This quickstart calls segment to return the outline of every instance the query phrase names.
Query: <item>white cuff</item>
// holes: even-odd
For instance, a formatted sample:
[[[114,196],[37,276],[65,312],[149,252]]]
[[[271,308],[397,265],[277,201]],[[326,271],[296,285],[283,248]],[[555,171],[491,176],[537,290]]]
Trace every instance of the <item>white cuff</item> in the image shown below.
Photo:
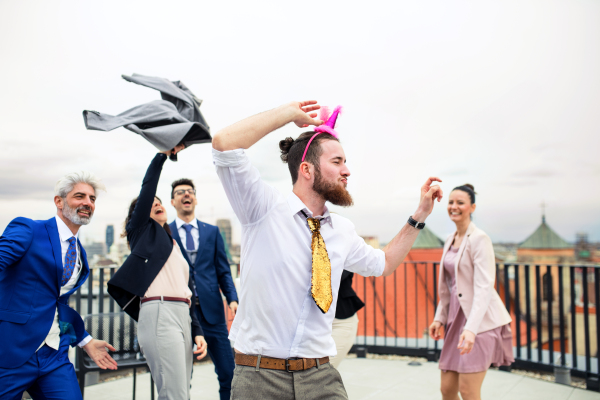
[[[89,343],[92,339],[93,338],[89,335],[88,334],[79,344],[78,342],[78,347],[82,348]]]
[[[234,167],[239,165],[243,163],[248,160],[247,156],[244,149],[238,149],[225,151],[221,152],[213,148],[212,150],[213,162],[217,167]]]

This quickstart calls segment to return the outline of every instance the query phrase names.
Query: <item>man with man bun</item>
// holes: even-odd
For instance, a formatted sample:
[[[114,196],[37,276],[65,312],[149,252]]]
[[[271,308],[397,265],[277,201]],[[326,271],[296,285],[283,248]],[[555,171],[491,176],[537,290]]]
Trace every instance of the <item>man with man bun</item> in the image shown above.
[[[320,108],[316,101],[292,102],[243,120],[220,131],[213,139],[213,158],[217,172],[233,209],[242,225],[240,304],[230,332],[230,339],[234,341],[236,365],[231,399],[348,399],[340,374],[329,364],[329,357],[337,354],[331,332],[341,276],[343,269],[366,276],[389,276],[404,259],[433,208],[434,200],[441,201],[442,191],[434,182],[441,180],[432,176],[421,188],[420,202],[416,210],[390,243],[382,250],[372,249],[356,232],[354,226],[348,219],[329,212],[325,202],[347,207],[354,203],[346,187],[350,172],[346,164],[346,157],[335,130],[339,107],[330,116],[328,110],[322,111],[319,120],[315,111]],[[261,180],[258,170],[252,166],[245,152],[264,136],[291,122],[299,127],[316,126],[314,131],[305,132],[296,139],[288,138],[280,142],[281,159],[288,164],[293,184],[293,191],[285,196]]]

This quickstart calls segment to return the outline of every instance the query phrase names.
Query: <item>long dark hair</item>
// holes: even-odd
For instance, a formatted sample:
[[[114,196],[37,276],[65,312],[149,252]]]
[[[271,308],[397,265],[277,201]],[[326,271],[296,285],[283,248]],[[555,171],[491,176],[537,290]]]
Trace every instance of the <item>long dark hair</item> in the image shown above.
[[[127,216],[124,222],[123,228],[123,232],[121,233],[121,237],[127,237],[128,233],[126,229],[128,224],[130,221],[136,205],[138,201],[139,197],[135,197],[132,201],[129,207],[128,215]],[[163,227],[167,232],[170,236],[172,233],[168,224],[169,223],[164,223]],[[153,196],[157,199],[158,199],[161,204],[163,204],[162,203],[161,199],[157,196]],[[128,241],[129,243],[129,238]]]

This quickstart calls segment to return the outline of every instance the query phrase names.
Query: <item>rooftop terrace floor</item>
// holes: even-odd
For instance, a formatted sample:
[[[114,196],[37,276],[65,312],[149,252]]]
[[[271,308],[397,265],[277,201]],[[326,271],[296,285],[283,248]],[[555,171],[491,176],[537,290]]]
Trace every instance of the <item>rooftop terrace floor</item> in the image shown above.
[[[440,399],[440,373],[437,363],[425,362],[418,366],[409,366],[408,361],[356,358],[350,358],[343,361],[339,368],[350,400],[376,399],[380,400],[393,399]],[[482,399],[505,399],[518,400],[522,399],[567,400],[600,400],[600,393],[585,390],[531,378],[512,373],[491,369],[486,376],[482,390]],[[218,382],[211,363],[202,363],[194,366],[191,394],[191,400],[201,400],[218,399]],[[132,398],[132,377],[129,377],[86,387],[84,400],[128,400]],[[136,399],[150,399],[150,373],[138,374]]]

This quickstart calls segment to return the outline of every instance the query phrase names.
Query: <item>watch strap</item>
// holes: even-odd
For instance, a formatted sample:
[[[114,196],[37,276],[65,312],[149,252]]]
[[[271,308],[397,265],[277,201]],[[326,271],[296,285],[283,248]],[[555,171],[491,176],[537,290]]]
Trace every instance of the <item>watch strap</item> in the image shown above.
[[[409,216],[408,220],[408,224],[412,226],[417,229],[422,230],[425,226],[426,224],[423,222],[419,222],[412,218],[412,216]]]

